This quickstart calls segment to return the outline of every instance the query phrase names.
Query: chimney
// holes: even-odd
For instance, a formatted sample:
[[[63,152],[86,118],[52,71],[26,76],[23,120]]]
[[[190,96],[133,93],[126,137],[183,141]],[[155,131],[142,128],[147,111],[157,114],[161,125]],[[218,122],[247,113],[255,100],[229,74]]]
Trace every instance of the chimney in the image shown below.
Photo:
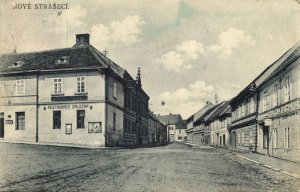
[[[76,44],[82,44],[80,43],[89,44],[89,42],[90,34],[86,33],[88,34],[76,34]]]

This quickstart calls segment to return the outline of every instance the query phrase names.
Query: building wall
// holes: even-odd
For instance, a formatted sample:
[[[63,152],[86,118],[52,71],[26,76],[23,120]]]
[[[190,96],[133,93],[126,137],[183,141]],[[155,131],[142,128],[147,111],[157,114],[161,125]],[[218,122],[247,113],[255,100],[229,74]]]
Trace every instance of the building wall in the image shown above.
[[[290,65],[284,72],[282,72],[273,78],[260,89],[259,115],[258,118],[259,127],[258,142],[258,152],[282,158],[296,161],[300,161],[300,111],[299,113],[300,105],[300,77],[300,62],[298,59],[294,64]],[[287,78],[290,79],[291,90],[289,99],[285,98],[286,91],[285,84]],[[277,87],[278,95],[274,89],[275,85]]]
[[[124,129],[124,119],[124,87],[122,83],[117,79],[110,76],[106,76],[105,78],[106,94],[106,107],[105,111],[106,117],[105,116],[106,122],[106,134],[105,132],[107,146],[117,146],[124,145],[123,137]],[[114,95],[115,90],[114,86],[116,86],[117,93],[118,94]],[[114,113],[115,115],[115,128],[114,125]]]
[[[61,109],[61,129],[53,129],[53,112],[58,110],[53,108],[57,106],[63,106],[58,104],[44,105],[39,107],[39,142],[56,143],[77,144],[82,145],[105,146],[105,137],[104,139],[105,131],[105,116],[104,112],[105,108],[105,103],[91,103],[85,104],[79,103],[75,103],[70,105],[65,103],[65,106],[71,106],[66,109]],[[84,128],[77,128],[77,110],[79,109],[85,111]],[[94,123],[100,123],[100,128],[99,132],[93,131],[93,127]],[[68,126],[71,125],[72,129],[71,133],[66,131],[66,126]]]
[[[175,129],[174,134],[175,132],[174,137],[175,141],[182,142],[186,142],[187,140],[187,138],[186,129],[177,129],[179,128]]]
[[[36,138],[36,109],[35,105],[36,101],[36,76],[32,75],[27,76],[2,77],[1,76],[0,89],[0,113],[4,113],[4,139],[7,140],[25,142],[35,142]],[[25,130],[16,130],[16,112],[25,112]],[[24,95],[17,95],[17,91],[16,82],[18,80],[24,80],[25,84],[25,90]]]

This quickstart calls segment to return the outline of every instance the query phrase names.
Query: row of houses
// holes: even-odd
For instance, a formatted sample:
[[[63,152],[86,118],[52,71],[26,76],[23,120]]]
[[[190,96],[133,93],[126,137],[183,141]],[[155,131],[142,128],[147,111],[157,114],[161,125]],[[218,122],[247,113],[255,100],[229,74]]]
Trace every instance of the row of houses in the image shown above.
[[[145,144],[159,142],[166,142],[167,129],[150,111],[148,107],[149,96],[142,88],[140,68],[135,79],[124,69],[112,61],[89,43],[90,34],[77,34],[75,45],[69,48],[26,53],[16,53],[1,55],[0,60],[0,139],[8,141],[49,143],[58,144],[73,144],[87,146],[123,146]]]
[[[300,43],[298,43],[284,53],[280,58],[270,65],[231,100],[214,105],[209,102],[200,110],[187,119],[187,142],[208,145],[226,146],[243,150],[249,150],[260,153],[277,157],[296,161],[300,161],[300,88]]]

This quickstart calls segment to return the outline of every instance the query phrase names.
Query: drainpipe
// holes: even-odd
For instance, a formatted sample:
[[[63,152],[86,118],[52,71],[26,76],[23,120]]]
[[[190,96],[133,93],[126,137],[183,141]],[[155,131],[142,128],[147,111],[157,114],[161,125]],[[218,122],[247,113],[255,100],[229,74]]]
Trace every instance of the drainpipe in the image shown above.
[[[255,144],[255,151],[253,152],[257,152],[258,144],[258,135],[259,125],[257,121],[259,110],[258,112],[259,106],[259,94],[260,93],[256,92],[257,97],[256,100],[257,100],[256,105],[256,115],[255,119],[256,123],[256,129]]]
[[[39,70],[37,70],[36,77],[36,142],[40,141],[39,140],[39,115],[38,111],[39,107]]]

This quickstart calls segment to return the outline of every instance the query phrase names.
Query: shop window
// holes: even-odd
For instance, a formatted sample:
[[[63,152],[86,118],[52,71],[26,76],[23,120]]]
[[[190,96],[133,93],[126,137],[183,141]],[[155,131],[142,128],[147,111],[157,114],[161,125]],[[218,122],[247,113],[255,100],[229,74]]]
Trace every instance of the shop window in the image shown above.
[[[25,80],[23,79],[19,80],[17,80],[16,83],[16,95],[25,95]]]
[[[62,94],[63,93],[62,80],[61,78],[54,78],[53,83],[53,93],[56,94]]]
[[[60,129],[61,127],[61,111],[53,111],[53,129]]]
[[[86,92],[86,88],[85,77],[77,77],[76,84],[76,89],[77,93],[82,93]]]
[[[77,110],[77,128],[85,128],[84,124],[85,122],[85,110]]]
[[[116,113],[113,113],[113,129],[115,132],[116,128]]]
[[[25,112],[16,112],[16,130],[24,130],[25,128]]]

